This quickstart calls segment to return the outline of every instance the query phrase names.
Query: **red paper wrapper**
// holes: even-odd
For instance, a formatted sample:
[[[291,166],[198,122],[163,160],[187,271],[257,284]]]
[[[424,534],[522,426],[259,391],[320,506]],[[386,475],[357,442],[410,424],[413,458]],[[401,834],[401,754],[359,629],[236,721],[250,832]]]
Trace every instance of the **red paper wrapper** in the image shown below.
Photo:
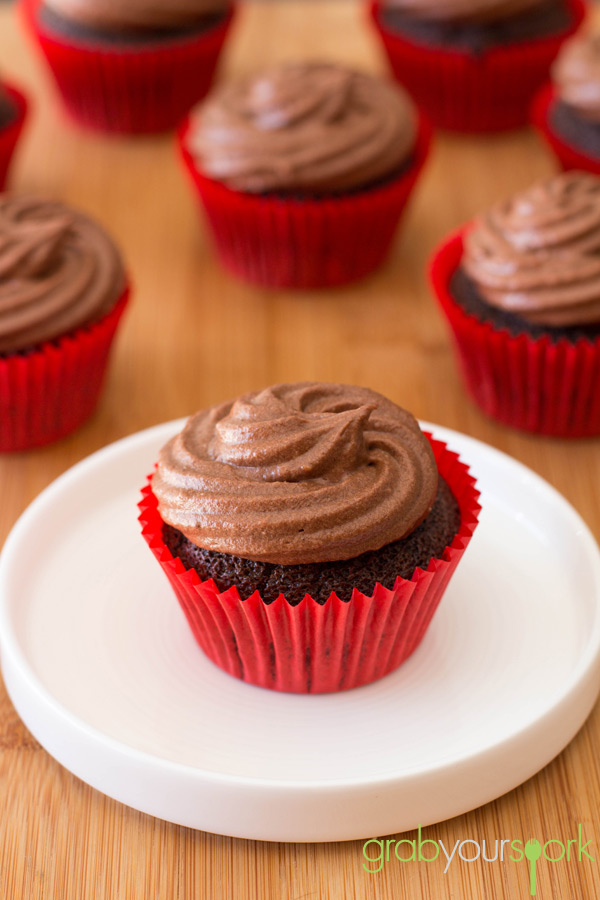
[[[594,158],[586,155],[584,151],[567,142],[559,133],[553,131],[550,119],[550,115],[555,101],[556,93],[552,85],[548,84],[539,92],[532,105],[531,118],[533,124],[552,150],[563,170],[573,170],[586,171],[600,175],[600,158]]]
[[[130,293],[127,289],[112,311],[97,323],[77,330],[54,341],[49,341],[26,353],[16,353],[0,358],[0,452],[8,452],[26,450],[58,440],[82,424],[94,411],[99,397],[111,346],[117,326],[125,308]]]
[[[14,120],[0,130],[0,191],[4,188],[11,161],[25,122],[28,106],[25,96],[15,88],[3,82],[2,89],[13,103],[16,109],[16,116]]]
[[[83,43],[44,29],[38,14],[40,0],[22,0],[27,26],[33,34],[49,64],[66,107],[74,119],[86,127],[106,132],[127,133],[157,133],[175,128],[188,112],[209,90],[221,50],[231,23],[233,7],[221,23],[203,33],[191,37],[133,46]]]
[[[475,402],[491,417],[513,427],[540,434],[561,437],[582,437],[600,434],[600,338],[592,339],[580,338],[575,343],[564,338],[554,341],[548,336],[533,338],[526,334],[515,336],[466,312],[450,294],[450,282],[461,261],[463,250],[463,231],[451,237],[437,249],[431,264],[431,278],[434,290],[453,331],[466,385]]]
[[[567,0],[571,16],[571,24],[561,32],[551,36],[494,47],[478,55],[462,51],[416,43],[409,37],[386,28],[381,19],[382,2],[371,2],[371,15],[382,41],[395,76],[408,90],[433,123],[440,128],[463,132],[495,132],[527,125],[530,106],[534,96],[548,78],[549,69],[563,42],[577,30],[584,18],[586,9],[584,0]]]
[[[431,140],[431,128],[421,116],[417,140],[409,169],[394,179],[372,189],[333,198],[289,198],[238,192],[201,174],[186,146],[186,139],[190,126],[187,122],[178,133],[181,154],[210,224],[217,252],[224,266],[238,276],[250,282],[269,287],[304,288],[333,287],[361,279],[377,268],[387,256],[401,215],[427,157]]]
[[[480,508],[475,482],[468,469],[446,445],[428,435],[441,475],[449,484],[461,510],[461,524],[458,534],[439,559],[432,559],[426,571],[417,568],[411,580],[398,578],[392,591],[377,584],[371,598],[354,589],[350,602],[343,603],[334,593],[320,606],[308,595],[295,607],[288,604],[282,594],[272,604],[265,604],[257,592],[242,602],[235,586],[221,594],[212,580],[202,582],[196,572],[185,568],[181,560],[172,556],[162,537],[162,521],[149,483],[143,490],[140,504],[142,533],[173,588],[198,644],[215,664],[230,674],[254,685],[281,691],[300,693],[325,693],[354,688],[378,680],[400,666],[420,644],[450,579],[474,532]]]

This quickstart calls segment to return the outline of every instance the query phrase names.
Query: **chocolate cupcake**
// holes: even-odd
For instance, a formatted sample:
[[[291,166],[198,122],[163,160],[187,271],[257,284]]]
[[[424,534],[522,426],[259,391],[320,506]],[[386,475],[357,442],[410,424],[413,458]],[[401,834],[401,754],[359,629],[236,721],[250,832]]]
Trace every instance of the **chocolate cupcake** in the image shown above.
[[[600,434],[600,179],[587,173],[566,173],[543,182],[497,206],[443,244],[434,258],[432,272],[435,290],[454,332],[468,386],[476,402],[491,416],[516,427],[551,435],[570,437]]]
[[[61,204],[28,197],[1,195],[0,205],[0,450],[7,451],[26,449],[58,439],[82,423],[92,412],[97,402],[112,340],[127,298],[127,284],[122,261],[116,246],[101,227],[85,215]]]
[[[210,658],[227,671],[251,683],[282,690],[320,692],[353,687],[379,678],[396,668],[419,645],[447,582],[475,527],[478,498],[466,468],[438,442],[428,440],[409,413],[367,388],[315,383],[275,386],[199,413],[160,452],[158,464],[141,506],[144,535],[170,579],[198,642]]]
[[[578,169],[600,174],[600,36],[589,34],[573,38],[564,45],[552,69],[552,83],[541,91],[534,106],[533,115],[534,122],[556,155],[563,169]]]
[[[119,4],[111,0],[22,0],[28,23],[48,62],[68,110],[80,123],[98,130],[133,133],[157,132],[174,128],[192,107],[209,89],[220,52],[230,24],[233,7],[230,0],[132,0]]]
[[[426,157],[430,134],[405,92],[370,75],[335,64],[311,62],[280,65],[214,91],[180,132],[183,157],[208,217],[221,260],[230,270],[253,282],[273,286],[304,287],[332,286],[361,278],[379,265],[387,253],[402,211]]]
[[[579,26],[585,14],[585,4],[580,0],[379,0],[371,5],[373,17],[396,77],[410,92],[434,124],[452,131],[497,131],[521,126],[527,123],[531,101],[547,78],[549,69],[561,45]]]

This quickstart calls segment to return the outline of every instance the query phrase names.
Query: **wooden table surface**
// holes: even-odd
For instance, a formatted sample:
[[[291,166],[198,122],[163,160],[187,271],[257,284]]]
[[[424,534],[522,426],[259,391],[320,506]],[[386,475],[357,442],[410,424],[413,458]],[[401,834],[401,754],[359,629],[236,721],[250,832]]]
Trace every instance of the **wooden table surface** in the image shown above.
[[[537,471],[567,497],[600,538],[600,440],[567,442],[522,435],[487,420],[467,399],[459,381],[446,330],[427,288],[423,267],[433,246],[446,232],[492,202],[553,171],[553,161],[531,132],[481,139],[440,136],[387,265],[367,282],[341,290],[309,293],[263,292],[233,280],[216,262],[169,137],[135,140],[108,139],[79,132],[66,119],[38,59],[8,8],[0,10],[0,64],[4,75],[29,90],[36,104],[13,174],[12,188],[59,198],[97,216],[120,242],[135,283],[134,300],[120,334],[101,405],[93,420],[71,437],[45,450],[0,458],[0,543],[28,503],[63,470],[114,439],[270,383],[310,379],[370,385],[421,417],[468,433],[505,451]],[[287,900],[357,900],[413,898],[517,898],[529,896],[528,867],[522,863],[455,862],[445,875],[442,863],[385,866],[376,876],[363,872],[362,843],[292,845],[236,840],[177,827],[123,807],[80,782],[47,755],[23,726],[1,686],[0,697],[0,896],[52,900],[140,900],[180,898]],[[598,860],[600,847],[599,711],[597,707],[578,737],[545,770],[515,791],[472,813],[426,829],[424,835],[454,847],[456,840],[526,839],[533,835],[567,841],[581,824]],[[317,56],[335,58],[383,73],[385,63],[357,0],[259,0],[244,5],[223,61],[222,75],[242,73],[267,61]],[[600,896],[599,864],[585,860],[538,864],[538,897],[589,900]]]

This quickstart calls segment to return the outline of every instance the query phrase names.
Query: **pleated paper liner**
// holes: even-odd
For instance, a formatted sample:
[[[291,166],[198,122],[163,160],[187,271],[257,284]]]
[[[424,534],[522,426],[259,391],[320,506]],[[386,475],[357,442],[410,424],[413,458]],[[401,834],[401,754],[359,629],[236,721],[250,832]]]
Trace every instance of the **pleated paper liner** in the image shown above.
[[[570,143],[557,132],[553,130],[550,118],[556,96],[555,88],[549,83],[539,92],[532,105],[531,118],[532,123],[550,148],[563,170],[574,170],[585,171],[600,175],[600,143],[598,147],[598,158],[594,158]]]
[[[173,588],[196,640],[206,655],[219,667],[233,676],[255,685],[281,691],[301,693],[319,693],[341,691],[373,682],[398,668],[420,644],[451,577],[468,545],[476,526],[480,508],[474,480],[465,464],[441,442],[429,436],[441,476],[447,481],[460,506],[461,524],[458,534],[439,559],[432,559],[426,571],[417,568],[411,580],[398,578],[392,591],[376,584],[372,597],[355,590],[349,602],[341,602],[334,593],[320,606],[308,594],[298,606],[290,606],[282,594],[272,604],[265,604],[257,592],[242,600],[234,586],[221,594],[212,580],[202,581],[196,572],[185,568],[181,560],[172,556],[162,537],[162,523],[150,482],[143,490],[139,508],[143,535]]]
[[[3,82],[2,89],[12,102],[16,110],[15,117],[9,124],[0,129],[0,190],[2,190],[5,186],[10,165],[26,120],[28,105],[25,96],[14,87]]]
[[[232,6],[221,22],[203,32],[189,37],[131,46],[86,43],[45,29],[38,16],[40,0],[21,0],[27,25],[45,56],[67,109],[74,119],[85,127],[106,132],[140,134],[161,132],[174,129],[196,103],[204,97],[210,88],[220,53],[231,23],[233,12]]]
[[[97,405],[114,336],[128,299],[128,289],[113,309],[97,323],[77,330],[54,341],[45,342],[29,352],[0,356],[0,452],[12,452],[26,450],[58,440],[72,431],[89,418]]]
[[[377,0],[371,3],[371,16],[382,42],[396,79],[403,84],[434,125],[443,129],[462,132],[492,132],[518,128],[528,123],[531,101],[547,79],[550,67],[562,44],[579,27],[585,16],[586,6],[583,0],[567,0],[571,21],[569,26],[555,35],[493,47],[479,54],[421,43],[386,27],[382,19],[383,4]]]
[[[202,175],[186,145],[190,124],[185,122],[179,133],[181,155],[210,225],[217,252],[223,265],[237,276],[249,282],[269,287],[308,288],[333,287],[361,279],[377,268],[386,259],[402,213],[428,155],[432,129],[421,116],[417,140],[409,166],[403,173],[379,186],[341,196],[325,198],[301,198],[241,193]]]
[[[563,337],[556,341],[549,336],[534,338],[525,333],[515,336],[466,312],[456,301],[450,292],[451,278],[461,263],[464,230],[451,237],[438,248],[432,260],[431,279],[435,293],[452,329],[466,386],[475,401],[487,415],[512,427],[544,435],[569,438],[600,435],[600,338],[591,339],[581,338],[572,342]]]

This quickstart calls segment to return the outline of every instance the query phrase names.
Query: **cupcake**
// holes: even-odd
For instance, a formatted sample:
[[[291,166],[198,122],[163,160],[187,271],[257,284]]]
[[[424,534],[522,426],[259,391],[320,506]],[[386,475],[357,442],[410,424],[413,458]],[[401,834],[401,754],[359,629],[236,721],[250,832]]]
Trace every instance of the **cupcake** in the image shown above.
[[[209,658],[228,673],[255,685],[288,692],[319,693],[348,689],[377,680],[397,668],[417,648],[475,528],[479,509],[474,482],[464,464],[442,443],[424,435],[412,415],[370,389],[336,384],[299,383],[274,386],[198,413],[162,450],[140,505],[143,534],[171,584],[198,643]]]
[[[0,191],[4,187],[12,158],[25,122],[27,110],[27,103],[23,94],[15,88],[0,82]]]
[[[56,440],[74,429],[90,416],[96,406],[113,337],[126,302],[128,291],[121,257],[113,242],[100,226],[84,215],[59,203],[4,194],[0,196],[0,452],[23,450]]]
[[[571,437],[600,435],[600,178],[590,174],[574,172],[559,175],[503,202],[443,243],[432,261],[432,282],[439,301],[453,331],[467,386],[477,404],[490,416],[513,427],[548,435]]]
[[[600,36],[589,34],[573,38],[564,45],[552,69],[552,82],[540,91],[533,108],[533,121],[557,157],[563,169],[577,169],[600,174]]]
[[[527,123],[532,99],[547,79],[550,67],[561,45],[580,25],[585,15],[585,0],[377,0],[371,3],[372,17],[396,77],[409,91],[434,124],[445,129],[466,132],[491,132],[520,127]]]
[[[264,286],[306,288],[334,286],[358,279],[375,270],[387,254],[401,214],[427,155],[431,130],[417,114],[408,96],[400,89],[370,75],[330,63],[306,62],[280,65],[214,91],[179,133],[183,158],[206,214],[222,264],[244,279]]]
[[[172,129],[207,92],[231,21],[233,7],[229,0],[129,0],[119,3],[109,0],[22,0],[27,23],[47,60],[67,109],[82,125],[107,132],[150,133]]]

